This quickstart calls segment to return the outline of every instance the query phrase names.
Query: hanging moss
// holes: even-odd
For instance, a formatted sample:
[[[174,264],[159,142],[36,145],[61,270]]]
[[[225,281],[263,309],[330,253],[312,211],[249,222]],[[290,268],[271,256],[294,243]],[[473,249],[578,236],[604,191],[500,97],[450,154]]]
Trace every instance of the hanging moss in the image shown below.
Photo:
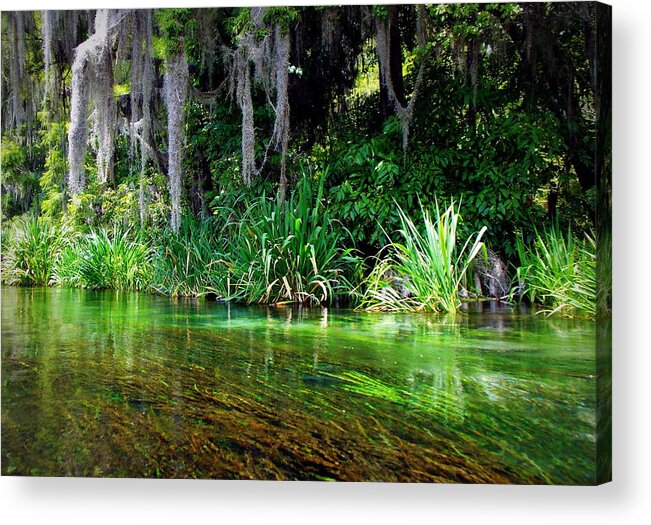
[[[237,73],[237,103],[242,113],[242,135],[241,139],[242,161],[242,166],[241,170],[243,183],[250,188],[253,179],[258,173],[255,162],[255,134],[251,88],[250,69],[242,48],[236,52],[235,66]]]
[[[82,18],[86,18],[87,13],[83,11],[75,11],[70,10],[66,11],[60,11],[56,12],[63,28],[62,32],[65,43],[66,56],[70,61],[74,58],[73,53],[78,41],[80,28],[80,22]],[[88,24],[88,29],[90,35],[91,29],[92,17]]]
[[[48,99],[54,96],[54,79],[51,67],[54,60],[53,51],[53,42],[56,20],[56,12],[51,10],[41,11],[41,34],[43,42],[43,54],[45,77],[45,88],[46,98]]]
[[[150,151],[151,147],[149,136],[151,131],[151,108],[153,89],[155,80],[154,75],[152,41],[153,31],[151,10],[134,10],[130,18],[130,35],[131,39],[129,56],[130,80],[130,111],[129,134],[129,164],[134,172],[138,165],[139,175],[139,211],[141,226],[145,223],[147,214],[146,205],[146,166],[151,155]]]
[[[86,66],[85,61],[75,61],[72,71],[70,125],[68,135],[68,163],[69,167],[68,182],[69,190],[73,195],[83,190],[85,185],[84,158],[87,140],[88,89],[85,80],[85,74]]]
[[[243,182],[247,187],[251,186],[252,181],[262,168],[266,159],[266,155],[261,167],[257,169],[255,158],[255,128],[253,110],[251,76],[251,64],[253,64],[255,76],[268,94],[269,79],[268,68],[270,48],[268,34],[258,41],[256,37],[262,26],[262,20],[265,8],[250,8],[250,20],[244,33],[237,37],[237,48],[231,53],[229,66],[230,76],[231,93],[235,95],[236,102],[242,114],[241,135],[241,145],[242,157],[241,174]]]
[[[143,54],[142,45],[141,23],[138,11],[134,11],[131,15],[129,20],[131,37],[130,61],[129,65],[130,73],[130,115],[129,138],[129,163],[131,167],[135,164],[134,159],[138,145],[135,134],[137,123],[141,120],[142,97]]]
[[[7,37],[10,57],[12,57],[9,61],[9,68],[8,85],[9,91],[7,94],[9,101],[3,121],[3,129],[17,128],[25,121],[25,113],[21,94],[24,76],[25,58],[26,53],[25,49],[24,30],[24,13],[20,12],[14,12],[12,13],[4,13],[7,30]]]
[[[87,135],[86,125],[89,99],[93,101],[95,108],[93,115],[95,123],[94,129],[98,144],[97,155],[98,177],[101,183],[112,179],[116,112],[113,97],[113,61],[110,47],[111,39],[117,32],[128,11],[108,10],[98,10],[95,19],[95,32],[76,48],[74,61],[72,67],[71,104],[68,159],[69,165],[69,189],[73,195],[85,188],[85,174],[83,164],[86,149]]]
[[[229,64],[230,72],[231,90],[242,113],[242,180],[248,187],[264,167],[271,146],[281,152],[280,188],[281,200],[287,188],[286,165],[286,157],[289,143],[290,113],[288,82],[290,43],[288,24],[292,17],[287,8],[279,8],[283,12],[273,11],[269,8],[259,7],[250,9],[245,29],[237,38],[237,49],[231,53]],[[275,117],[269,145],[258,168],[255,157],[255,125],[253,115],[251,72],[252,68],[255,80],[263,88],[267,100],[274,112]]]
[[[180,198],[181,194],[182,166],[183,120],[184,106],[187,94],[189,72],[185,53],[181,52],[168,56],[165,62],[164,99],[167,110],[168,120],[168,165],[169,187],[171,206],[171,227],[174,232],[178,232],[180,224],[181,210]]]
[[[108,40],[102,48],[95,65],[95,75],[93,92],[95,109],[95,123],[98,146],[97,151],[98,180],[102,183],[107,183],[113,179],[113,160],[116,123],[116,107],[113,95],[113,65]]]
[[[272,142],[276,148],[280,148],[281,155],[280,176],[280,191],[281,199],[284,199],[287,187],[286,166],[286,158],[289,140],[290,122],[290,111],[288,91],[288,79],[290,43],[289,32],[281,32],[281,27],[277,25],[274,31],[274,45],[275,51],[274,60],[275,80],[276,98],[274,127],[272,137]]]
[[[42,85],[45,107],[38,107],[37,112],[44,108],[48,113],[48,118],[50,122],[69,117],[65,114],[69,111],[67,98],[69,94],[65,87],[68,68],[74,60],[76,48],[78,44],[78,35],[82,32],[83,20],[87,13],[83,11],[69,11],[45,10],[40,12],[40,20],[41,50],[43,54],[43,66],[44,72]],[[37,90],[41,82],[36,80]],[[33,81],[35,79],[34,75],[30,75]]]
[[[141,15],[143,42],[143,71],[141,80],[142,92],[141,101],[142,107],[141,111],[142,117],[140,148],[141,169],[139,195],[139,205],[141,224],[144,224],[146,217],[145,197],[146,175],[146,170],[147,162],[151,155],[150,153],[151,147],[150,141],[152,113],[151,107],[154,89],[155,77],[155,73],[153,61],[152,38],[153,33],[152,20],[152,14],[151,10],[143,10]]]

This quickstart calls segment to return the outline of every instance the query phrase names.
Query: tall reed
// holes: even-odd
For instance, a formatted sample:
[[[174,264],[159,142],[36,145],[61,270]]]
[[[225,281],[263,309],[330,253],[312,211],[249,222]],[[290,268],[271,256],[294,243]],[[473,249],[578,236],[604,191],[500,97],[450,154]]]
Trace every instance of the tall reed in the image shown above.
[[[162,230],[156,237],[154,249],[152,278],[149,289],[157,293],[174,297],[179,296],[204,296],[211,293],[222,299],[227,295],[226,277],[227,278],[226,266],[221,253],[224,244],[218,241],[218,233],[212,221],[196,221],[185,216],[181,221],[179,232],[175,233],[169,229]]]
[[[136,232],[115,226],[112,231],[103,228],[77,238],[75,242],[63,250],[55,270],[56,281],[67,286],[95,289],[140,290],[145,288],[149,281],[151,273],[151,251],[140,232]]]
[[[55,266],[62,250],[68,244],[72,237],[72,232],[64,226],[60,226],[45,218],[30,215],[22,217],[14,222],[3,235],[8,236],[3,244],[2,265],[2,281],[11,285],[42,286],[51,284]]]
[[[569,316],[594,318],[596,311],[596,244],[593,237],[587,235],[584,240],[576,240],[570,229],[564,234],[558,226],[552,225],[541,232],[536,232],[533,244],[528,247],[520,237],[517,241],[517,249],[521,265],[517,270],[518,286],[516,290],[524,298],[543,307],[542,312],[550,315],[559,314]]]
[[[357,261],[351,250],[340,248],[344,229],[332,220],[323,205],[324,176],[315,187],[309,177],[303,176],[287,201],[283,203],[280,199],[270,199],[263,195],[252,204],[236,226],[228,248],[228,259],[230,275],[230,297],[250,303],[277,303],[286,302],[316,304],[328,303],[337,295],[346,292],[351,288],[345,275]]]
[[[434,219],[427,210],[421,208],[423,221],[419,226],[398,206],[401,228],[399,232],[402,242],[389,240],[387,256],[379,260],[374,269],[364,283],[360,307],[369,310],[398,311],[431,311],[456,312],[461,304],[459,292],[472,261],[485,247],[481,239],[486,230],[486,226],[468,238],[459,250],[457,235],[461,217],[453,201],[443,213],[436,204]]]

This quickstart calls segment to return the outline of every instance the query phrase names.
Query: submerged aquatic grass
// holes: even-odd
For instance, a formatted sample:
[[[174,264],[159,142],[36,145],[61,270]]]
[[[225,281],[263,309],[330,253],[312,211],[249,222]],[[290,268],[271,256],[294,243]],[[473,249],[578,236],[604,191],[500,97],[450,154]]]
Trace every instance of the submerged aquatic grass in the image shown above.
[[[409,389],[393,385],[357,371],[347,371],[339,373],[320,372],[321,374],[342,382],[342,388],[352,393],[367,397],[372,399],[385,401],[426,414],[434,421],[444,421],[448,424],[462,425],[466,426],[465,432],[479,442],[483,442],[487,445],[496,444],[505,452],[513,458],[525,465],[541,479],[548,483],[553,483],[552,479],[548,472],[528,456],[517,451],[515,447],[509,444],[510,433],[514,431],[521,435],[526,434],[526,430],[515,424],[501,426],[496,424],[491,417],[482,423],[490,429],[490,432],[480,431],[463,423],[466,417],[466,410],[475,410],[480,411],[480,407],[473,407],[472,403],[459,403],[459,397],[444,389],[431,386],[424,391],[417,389]]]
[[[569,229],[564,233],[555,224],[541,232],[536,232],[532,246],[527,246],[520,237],[517,241],[517,249],[520,261],[520,265],[517,271],[518,287],[513,293],[519,292],[522,298],[526,298],[533,304],[540,304],[547,315],[561,315],[594,318],[596,314],[596,244],[594,238],[588,235],[582,240],[577,240]]]
[[[480,231],[469,237],[459,250],[457,237],[461,216],[453,201],[443,213],[437,203],[433,219],[427,209],[421,208],[423,221],[421,228],[398,206],[401,225],[400,234],[403,242],[389,241],[387,257],[379,259],[374,269],[364,282],[360,307],[369,310],[398,311],[438,311],[452,313],[457,311],[461,304],[459,292],[472,262],[485,247],[481,239],[487,228],[483,227]]]
[[[442,389],[437,389],[426,394],[420,391],[398,387],[379,380],[357,371],[347,371],[339,373],[320,372],[320,374],[341,381],[345,390],[369,397],[383,400],[426,411],[437,416],[443,416],[447,419],[452,418],[459,420],[462,415],[460,406],[455,398],[448,392]]]

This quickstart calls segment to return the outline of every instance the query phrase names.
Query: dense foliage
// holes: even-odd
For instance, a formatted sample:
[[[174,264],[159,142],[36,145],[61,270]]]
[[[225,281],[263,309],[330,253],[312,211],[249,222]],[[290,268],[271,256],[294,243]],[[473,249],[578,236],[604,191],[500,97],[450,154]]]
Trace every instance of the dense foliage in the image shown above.
[[[52,224],[48,219],[30,216],[24,216],[17,219],[3,236],[3,280],[9,284],[28,285],[49,285],[53,281],[55,268],[62,249],[70,242],[70,230],[64,227],[58,227]]]
[[[468,4],[14,12],[2,13],[2,158],[3,278],[8,283],[144,289],[170,295],[209,296],[253,302],[330,303],[335,297],[356,298],[369,307],[374,288],[409,274],[412,288],[422,276],[427,288],[396,295],[395,308],[457,310],[459,295],[481,281],[466,258],[439,265],[421,257],[439,244],[444,253],[462,252],[463,242],[480,232],[495,261],[534,279],[532,257],[556,237],[535,234],[554,223],[580,237],[593,230],[598,194],[596,153],[600,119],[609,113],[608,97],[601,97],[595,73],[604,69],[595,51],[596,38],[607,34],[595,3],[540,3],[536,4]],[[533,281],[523,297],[557,311]],[[436,202],[461,202],[464,220],[457,221],[457,210],[437,211]],[[441,237],[454,218],[452,239]],[[581,244],[580,254],[592,253],[590,244]]]
[[[350,290],[348,279],[357,261],[350,249],[343,249],[346,235],[345,229],[331,219],[329,213],[323,206],[323,177],[315,190],[309,178],[303,177],[290,197],[284,204],[278,199],[272,200],[263,195],[250,204],[246,213],[238,221],[230,241],[229,254],[227,258],[230,277],[231,297],[249,302],[293,302],[313,304],[327,304],[337,295]]]
[[[420,311],[425,310],[455,313],[460,305],[460,292],[471,264],[479,252],[485,247],[481,240],[486,228],[469,238],[458,248],[457,232],[460,221],[460,215],[453,202],[443,213],[436,206],[436,219],[432,219],[426,210],[422,210],[424,231],[409,218],[402,209],[398,208],[401,224],[401,241],[392,241],[388,246],[391,253],[377,264],[366,281],[362,305],[371,310],[402,311]]]
[[[518,241],[518,249],[520,264],[518,269],[519,291],[531,301],[542,305],[549,314],[560,313],[567,315],[577,315],[594,316],[596,312],[596,249],[594,239],[588,236],[583,240],[576,240],[570,230],[563,232],[553,225],[542,233],[538,233],[532,246],[527,248],[522,241]]]
[[[92,289],[140,290],[148,284],[151,270],[149,246],[137,236],[131,238],[129,231],[117,228],[112,231],[101,229],[78,237],[75,242],[63,249],[59,256],[55,274],[56,281],[64,285]]]
[[[226,275],[222,255],[223,250],[215,235],[215,224],[211,221],[197,221],[186,216],[181,222],[179,231],[175,233],[169,229],[162,229],[154,236],[153,259],[153,273],[150,287],[154,292],[173,297],[182,296],[198,297],[212,294],[223,298],[228,294],[225,287]]]

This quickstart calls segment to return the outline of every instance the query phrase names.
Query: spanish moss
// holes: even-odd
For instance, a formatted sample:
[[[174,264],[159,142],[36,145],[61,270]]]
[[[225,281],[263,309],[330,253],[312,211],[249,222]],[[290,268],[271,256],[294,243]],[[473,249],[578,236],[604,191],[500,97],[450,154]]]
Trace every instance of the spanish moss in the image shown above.
[[[86,65],[85,60],[75,59],[72,69],[70,123],[68,137],[68,164],[69,168],[68,183],[69,189],[72,195],[79,193],[85,187],[85,178],[84,159],[86,150],[87,136],[88,101],[88,88],[86,80]]]
[[[164,99],[167,110],[168,122],[168,168],[169,190],[171,205],[171,227],[174,232],[178,232],[181,218],[182,155],[183,138],[184,106],[187,94],[189,72],[185,53],[179,52],[167,58],[165,64]]]
[[[6,18],[8,40],[10,53],[14,60],[8,60],[9,66],[9,72],[8,85],[9,91],[8,95],[10,102],[7,106],[8,109],[7,116],[2,120],[6,122],[4,126],[17,128],[25,121],[25,111],[23,103],[22,88],[24,76],[25,58],[24,21],[24,12],[14,12],[12,13],[2,13]]]
[[[85,187],[84,157],[86,152],[87,135],[88,102],[93,101],[95,108],[94,117],[97,146],[97,159],[98,177],[101,182],[105,183],[112,179],[116,113],[113,97],[113,65],[110,47],[111,39],[119,28],[121,22],[127,13],[113,10],[98,10],[95,19],[95,32],[85,41],[76,48],[72,71],[70,129],[68,137],[69,190],[74,195]]]
[[[113,178],[113,158],[115,142],[116,116],[116,109],[113,92],[113,63],[108,40],[107,32],[99,56],[94,57],[95,78],[93,88],[93,94],[95,110],[95,125],[97,140],[97,156],[98,178],[100,183],[106,183]]]
[[[141,80],[142,90],[140,101],[142,106],[141,112],[142,116],[140,128],[140,158],[141,162],[140,169],[139,200],[139,205],[141,224],[144,224],[146,217],[145,188],[146,184],[146,173],[147,163],[151,155],[152,146],[150,137],[151,133],[151,126],[152,114],[151,107],[155,80],[155,76],[153,60],[152,37],[153,33],[152,22],[152,15],[151,10],[143,10],[141,16],[142,32],[144,37],[143,48],[143,71]]]
[[[256,167],[255,154],[255,132],[253,112],[253,104],[251,92],[251,78],[250,68],[242,50],[238,50],[235,55],[235,68],[237,72],[237,88],[236,90],[237,102],[242,114],[241,135],[242,169],[241,167],[242,180],[247,187],[250,187],[254,178],[259,173]]]
[[[52,64],[54,60],[53,49],[53,42],[56,20],[56,11],[47,10],[41,12],[42,27],[41,32],[43,43],[43,48],[45,79],[45,89],[46,99],[50,99],[54,94],[54,78],[52,69]]]
[[[289,73],[289,62],[290,42],[289,33],[283,33],[280,27],[276,26],[274,30],[274,42],[275,54],[274,61],[276,98],[275,111],[275,119],[272,137],[272,142],[275,146],[280,148],[281,155],[279,181],[279,189],[281,200],[285,198],[287,187],[286,164],[286,158],[289,140],[290,113],[288,83]]]
[[[270,147],[280,150],[279,193],[283,200],[287,189],[286,158],[289,141],[290,111],[288,81],[290,64],[289,60],[291,45],[289,33],[281,29],[280,25],[270,26],[265,23],[265,8],[251,8],[252,27],[238,38],[238,47],[231,53],[230,66],[230,83],[242,115],[242,179],[246,186],[250,186],[254,178],[261,173],[267,161]],[[253,108],[251,69],[256,83],[263,89],[267,102],[274,111],[274,122],[268,147],[259,167],[256,163],[255,154],[256,137]],[[264,37],[257,36],[262,32]]]

